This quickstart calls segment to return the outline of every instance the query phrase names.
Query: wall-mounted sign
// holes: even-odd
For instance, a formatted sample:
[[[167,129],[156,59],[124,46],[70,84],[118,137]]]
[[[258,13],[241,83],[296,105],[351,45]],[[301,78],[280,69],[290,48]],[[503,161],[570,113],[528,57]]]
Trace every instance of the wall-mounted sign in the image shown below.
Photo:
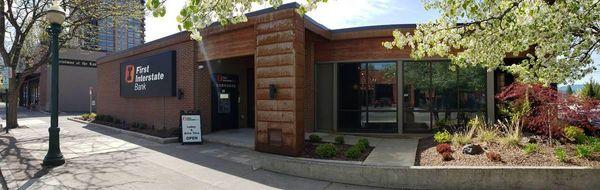
[[[132,61],[121,63],[120,68],[120,95],[123,97],[145,97],[168,96],[175,96],[176,94],[175,86],[176,80],[176,61],[175,59],[176,55],[175,51],[171,51],[163,53]]]
[[[59,64],[62,65],[78,66],[87,67],[95,67],[97,66],[95,61],[76,60],[68,59],[59,59]]]
[[[202,139],[201,135],[202,131],[201,123],[201,119],[200,115],[181,115],[181,135],[182,143],[202,143]]]

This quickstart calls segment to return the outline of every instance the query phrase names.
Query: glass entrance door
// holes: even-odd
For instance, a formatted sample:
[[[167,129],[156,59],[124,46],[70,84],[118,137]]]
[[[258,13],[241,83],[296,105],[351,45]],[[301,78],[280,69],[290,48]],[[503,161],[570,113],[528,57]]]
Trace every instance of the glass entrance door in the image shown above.
[[[373,62],[371,63],[344,63],[339,65],[338,84],[338,130],[344,132],[365,132],[388,133],[396,133],[398,129],[397,116],[398,95],[397,74],[397,62]]]

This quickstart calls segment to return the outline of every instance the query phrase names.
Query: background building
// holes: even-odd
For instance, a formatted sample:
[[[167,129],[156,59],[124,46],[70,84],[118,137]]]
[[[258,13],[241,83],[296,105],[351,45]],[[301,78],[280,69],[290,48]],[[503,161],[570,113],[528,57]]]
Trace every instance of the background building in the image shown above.
[[[86,112],[96,108],[90,106],[95,94],[95,87],[97,78],[96,65],[96,59],[110,53],[121,51],[140,45],[144,43],[144,18],[138,19],[129,19],[126,21],[117,21],[110,18],[100,20],[92,21],[97,27],[96,36],[81,42],[81,49],[73,49],[63,48],[60,50],[59,83],[59,110],[65,112]],[[26,78],[21,88],[21,93],[19,101],[19,105],[32,109],[49,111],[50,95],[50,81],[51,73],[49,68],[50,64],[37,69],[39,70]],[[142,0],[129,0],[132,1],[139,1],[142,5],[146,2]],[[118,3],[123,1],[114,1]],[[90,88],[92,92],[90,95]]]

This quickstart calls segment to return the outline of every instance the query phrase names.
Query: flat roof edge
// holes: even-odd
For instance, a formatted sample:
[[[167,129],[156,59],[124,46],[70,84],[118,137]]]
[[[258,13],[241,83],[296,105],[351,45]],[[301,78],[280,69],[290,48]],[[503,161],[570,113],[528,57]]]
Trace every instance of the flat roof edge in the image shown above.
[[[100,57],[96,60],[97,63],[104,62],[112,61],[118,59],[131,56],[132,55],[127,55],[134,52],[139,51],[138,53],[133,53],[136,54],[143,53],[142,49],[147,47],[154,46],[158,46],[154,49],[167,46],[178,43],[190,41],[193,40],[189,36],[191,32],[183,31],[177,33],[154,40],[128,49],[116,52]],[[187,40],[186,38],[185,41],[183,35],[187,36]],[[173,40],[178,38],[183,38],[178,40]]]

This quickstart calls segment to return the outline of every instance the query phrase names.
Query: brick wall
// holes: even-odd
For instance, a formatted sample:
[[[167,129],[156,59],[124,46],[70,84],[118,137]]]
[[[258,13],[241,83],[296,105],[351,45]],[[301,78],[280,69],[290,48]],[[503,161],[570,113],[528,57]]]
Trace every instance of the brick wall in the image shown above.
[[[109,115],[128,122],[141,122],[157,128],[165,127],[169,129],[176,129],[179,124],[179,111],[195,109],[193,90],[194,90],[195,46],[195,42],[190,40],[188,33],[179,33],[124,52],[114,54],[110,56],[101,58],[98,61],[97,112],[100,114]],[[120,83],[120,64],[124,62],[131,61],[145,57],[172,50],[176,51],[176,69],[177,77],[176,88],[183,90],[184,94],[183,99],[177,99],[177,97],[154,97],[126,98],[120,97],[119,89]],[[202,115],[203,119],[211,117],[209,115]]]
[[[256,80],[256,113],[255,146],[257,150],[289,155],[298,155],[304,146],[304,61],[304,29],[302,18],[292,9],[288,9],[257,16],[255,28],[256,32],[255,74]],[[275,85],[277,92],[275,99],[269,98],[269,85]]]

